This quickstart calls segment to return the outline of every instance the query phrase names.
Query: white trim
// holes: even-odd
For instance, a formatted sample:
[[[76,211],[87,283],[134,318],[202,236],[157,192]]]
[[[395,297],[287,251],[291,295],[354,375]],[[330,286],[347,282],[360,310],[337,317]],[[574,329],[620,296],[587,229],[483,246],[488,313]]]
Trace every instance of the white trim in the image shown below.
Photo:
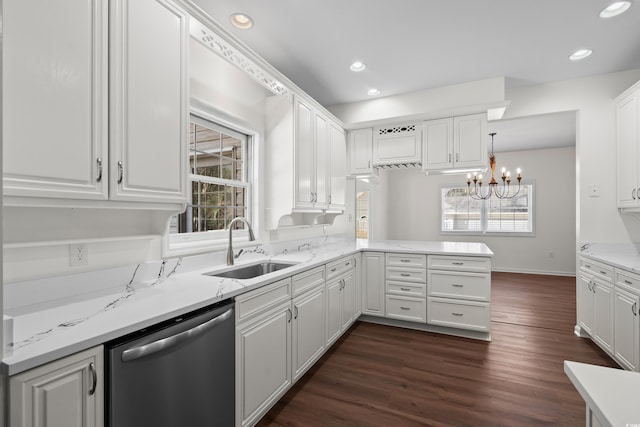
[[[516,269],[511,269],[495,268],[497,269],[492,268],[492,272],[517,273],[523,274],[542,275],[557,276],[576,277],[576,272],[571,272],[549,271],[532,270]]]

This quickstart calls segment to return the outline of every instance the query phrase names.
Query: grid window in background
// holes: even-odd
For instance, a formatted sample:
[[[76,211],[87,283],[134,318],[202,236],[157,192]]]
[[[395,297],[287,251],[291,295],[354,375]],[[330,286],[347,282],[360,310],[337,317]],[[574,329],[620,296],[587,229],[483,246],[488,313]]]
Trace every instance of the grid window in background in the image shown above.
[[[363,191],[357,193],[356,204],[356,216],[357,220],[356,237],[360,239],[368,239],[369,235],[369,191]]]

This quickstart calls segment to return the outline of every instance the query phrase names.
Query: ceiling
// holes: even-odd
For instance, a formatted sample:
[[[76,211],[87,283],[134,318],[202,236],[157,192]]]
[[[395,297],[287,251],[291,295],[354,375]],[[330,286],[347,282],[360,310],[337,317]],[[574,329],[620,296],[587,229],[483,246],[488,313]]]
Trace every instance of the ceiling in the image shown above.
[[[371,88],[380,89],[380,97],[502,76],[506,77],[507,88],[640,68],[640,0],[636,0],[627,12],[614,18],[602,19],[598,13],[613,0],[375,0],[192,0],[214,19],[320,103],[329,106],[371,99],[366,92]],[[229,16],[237,11],[253,17],[254,25],[250,30],[239,30],[230,24]],[[569,54],[580,48],[593,49],[593,55],[581,61],[568,61]],[[555,123],[563,129],[571,122],[575,142],[575,114],[563,115],[565,123]],[[354,60],[365,62],[367,69],[357,74],[348,69]]]

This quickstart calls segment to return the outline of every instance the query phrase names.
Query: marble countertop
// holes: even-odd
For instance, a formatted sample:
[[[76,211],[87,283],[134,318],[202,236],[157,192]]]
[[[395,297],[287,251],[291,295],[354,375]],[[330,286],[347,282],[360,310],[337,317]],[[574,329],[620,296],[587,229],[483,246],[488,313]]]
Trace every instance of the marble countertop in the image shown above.
[[[611,368],[568,361],[564,361],[564,371],[601,424],[603,426],[611,426],[611,427],[640,425],[640,408],[638,404],[637,391],[640,387],[640,373],[632,372]]]
[[[600,261],[613,266],[619,268],[635,273],[640,273],[640,249],[637,245],[631,244],[593,244],[589,245],[584,245],[579,254],[596,261]]]
[[[129,282],[115,293],[111,292],[87,299],[24,313],[14,317],[13,346],[10,351],[6,351],[1,366],[3,374],[12,375],[88,348],[101,344],[160,322],[235,296],[337,259],[361,251],[374,251],[492,257],[493,253],[483,243],[445,242],[389,241],[367,242],[347,240],[341,242],[317,246],[304,244],[272,252],[261,246],[246,251],[236,262],[236,266],[268,260],[297,263],[291,267],[251,279],[241,280],[214,277],[202,274],[213,271],[223,271],[230,268],[223,264],[188,269],[180,260],[168,260],[162,263],[157,279],[137,282],[136,275],[140,266],[136,267]]]

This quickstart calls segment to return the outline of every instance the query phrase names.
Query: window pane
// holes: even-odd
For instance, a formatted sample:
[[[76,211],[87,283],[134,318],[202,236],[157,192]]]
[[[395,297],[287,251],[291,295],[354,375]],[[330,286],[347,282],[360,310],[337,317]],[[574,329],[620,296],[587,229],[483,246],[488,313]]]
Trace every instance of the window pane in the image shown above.
[[[467,188],[462,187],[458,188],[449,188],[442,188],[442,231],[482,231],[482,217],[481,213],[482,203],[468,196],[467,192]]]

